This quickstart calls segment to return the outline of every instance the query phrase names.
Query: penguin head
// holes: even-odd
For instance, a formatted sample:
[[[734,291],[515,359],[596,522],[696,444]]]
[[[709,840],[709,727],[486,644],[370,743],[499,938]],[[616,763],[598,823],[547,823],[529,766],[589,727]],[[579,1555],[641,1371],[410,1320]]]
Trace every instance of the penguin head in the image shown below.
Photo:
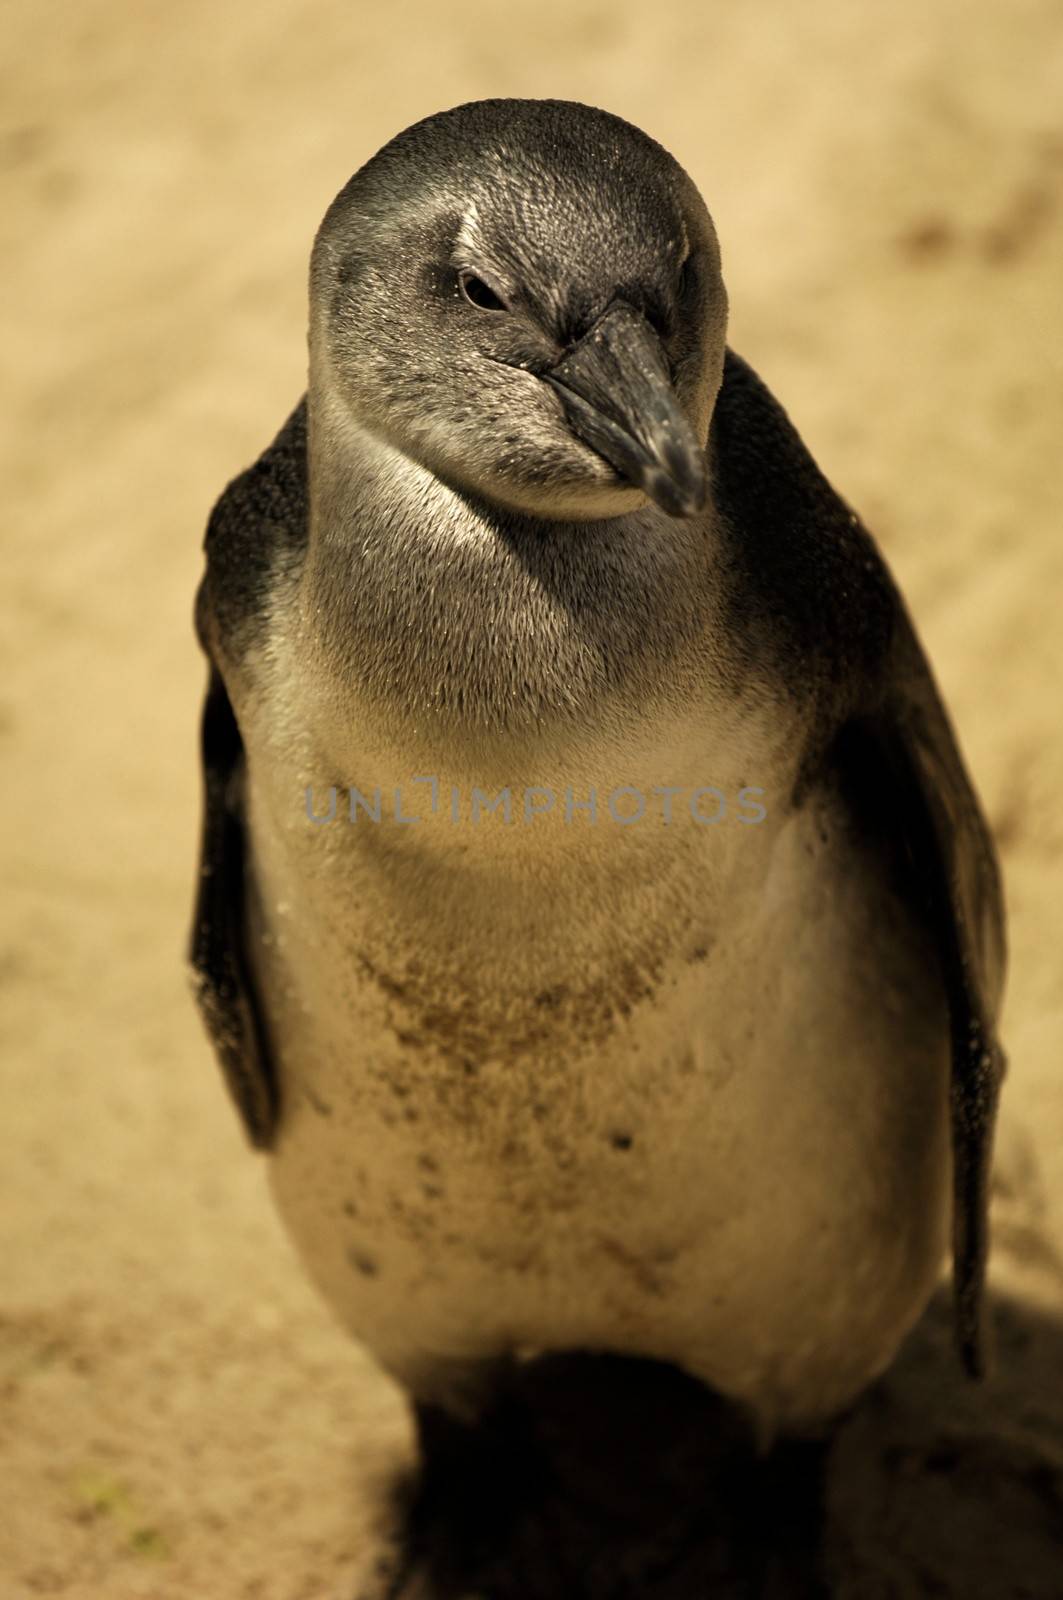
[[[478,101],[424,120],[399,135],[351,179],[329,209],[316,238],[311,265],[311,411],[327,405],[331,427],[346,414],[460,491],[549,521],[595,519],[621,514],[653,500],[671,515],[695,514],[707,498],[705,445],[724,360],[726,300],[714,227],[694,184],[669,154],[639,130],[610,114],[566,101]]]

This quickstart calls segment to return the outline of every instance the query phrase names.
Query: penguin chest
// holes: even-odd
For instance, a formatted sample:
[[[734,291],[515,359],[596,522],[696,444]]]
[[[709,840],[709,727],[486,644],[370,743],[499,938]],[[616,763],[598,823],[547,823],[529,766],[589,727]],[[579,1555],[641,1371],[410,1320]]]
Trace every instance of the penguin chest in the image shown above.
[[[888,1356],[939,1270],[947,1177],[945,1020],[933,953],[826,800],[776,825],[620,845],[596,839],[573,856],[544,849],[481,860],[398,854],[375,833],[371,849],[337,854],[326,871],[302,862],[292,895],[290,844],[263,825],[255,831],[253,949],[279,1071],[283,1113],[271,1178],[281,1211],[311,1273],[344,1321],[391,1369],[417,1387],[424,1371],[530,1348],[605,1347],[677,1360],[726,1391],[802,1411],[859,1386]]]

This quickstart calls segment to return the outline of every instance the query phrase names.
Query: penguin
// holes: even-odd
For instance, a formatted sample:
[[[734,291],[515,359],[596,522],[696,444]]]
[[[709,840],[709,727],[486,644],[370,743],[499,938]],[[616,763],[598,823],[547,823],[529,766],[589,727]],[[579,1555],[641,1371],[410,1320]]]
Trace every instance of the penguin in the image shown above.
[[[266,1152],[273,1197],[309,1274],[342,1322],[406,1391],[428,1441],[439,1417],[474,1430],[508,1371],[533,1353],[588,1350],[671,1363],[744,1410],[767,1438],[814,1429],[841,1412],[887,1365],[926,1305],[951,1246],[958,1355],[972,1377],[986,1369],[987,1180],[1004,1055],[996,1033],[1006,959],[1001,878],[987,826],[907,608],[868,531],[819,470],[780,403],[727,341],[727,300],[715,227],[691,178],[658,143],[617,116],[573,102],[495,99],[462,105],[408,127],[358,171],[327,210],[311,252],[308,390],[268,449],[224,490],[209,520],[195,626],[210,669],[202,722],[203,830],[190,956],[198,1006],[252,1145]]]

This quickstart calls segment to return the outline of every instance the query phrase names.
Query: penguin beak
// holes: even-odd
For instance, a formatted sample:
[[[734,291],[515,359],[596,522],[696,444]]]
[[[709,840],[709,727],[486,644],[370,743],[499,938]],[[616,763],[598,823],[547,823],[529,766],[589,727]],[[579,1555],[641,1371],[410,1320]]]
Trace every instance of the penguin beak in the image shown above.
[[[612,305],[559,363],[543,375],[559,395],[568,423],[575,435],[672,516],[691,516],[703,508],[708,494],[705,455],[676,397],[662,344],[644,317],[624,302]]]

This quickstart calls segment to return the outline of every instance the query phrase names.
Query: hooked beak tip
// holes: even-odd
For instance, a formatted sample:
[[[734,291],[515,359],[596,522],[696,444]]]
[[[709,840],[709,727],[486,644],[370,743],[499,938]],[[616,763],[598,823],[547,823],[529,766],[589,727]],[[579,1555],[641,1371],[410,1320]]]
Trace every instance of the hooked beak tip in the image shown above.
[[[648,464],[641,475],[641,486],[650,498],[669,515],[675,517],[691,517],[704,509],[708,494],[708,482],[703,462],[682,451],[667,451],[663,462]]]

